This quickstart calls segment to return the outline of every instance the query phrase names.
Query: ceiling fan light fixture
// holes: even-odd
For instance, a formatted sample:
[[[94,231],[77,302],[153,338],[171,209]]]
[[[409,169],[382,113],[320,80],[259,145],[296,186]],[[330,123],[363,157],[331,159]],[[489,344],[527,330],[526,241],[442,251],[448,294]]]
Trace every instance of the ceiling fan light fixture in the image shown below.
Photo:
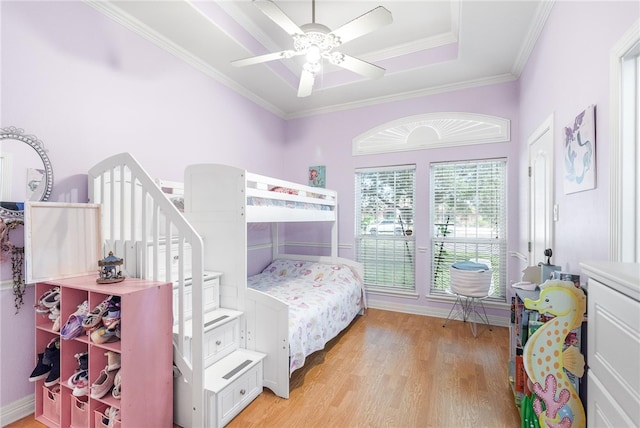
[[[309,63],[317,63],[321,60],[322,56],[321,48],[314,44],[314,45],[309,46],[309,47],[306,54],[306,61]]]
[[[381,78],[384,74],[384,69],[349,55],[332,51],[336,47],[369,33],[393,22],[392,14],[386,8],[379,6],[352,20],[334,30],[315,22],[315,0],[312,0],[312,22],[299,26],[294,22],[271,0],[253,0],[254,4],[268,17],[292,37],[293,41],[293,50],[289,49],[279,52],[233,61],[233,66],[244,66],[262,63],[278,59],[286,59],[298,56],[304,56],[306,61],[303,65],[298,90],[298,97],[305,97],[311,94],[316,76],[322,71],[323,63],[323,58],[335,65],[370,79]]]

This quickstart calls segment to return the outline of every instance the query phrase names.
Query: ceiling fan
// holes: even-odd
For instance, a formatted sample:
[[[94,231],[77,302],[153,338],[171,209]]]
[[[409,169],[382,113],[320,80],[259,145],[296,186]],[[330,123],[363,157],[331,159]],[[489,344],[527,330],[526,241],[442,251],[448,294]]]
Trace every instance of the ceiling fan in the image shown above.
[[[312,22],[301,26],[296,25],[272,0],[253,0],[254,4],[266,15],[290,35],[293,39],[293,49],[276,52],[233,61],[232,65],[239,67],[305,55],[307,60],[303,66],[298,89],[297,97],[305,97],[310,95],[313,89],[315,78],[322,69],[322,60],[325,59],[337,66],[354,72],[370,79],[374,79],[384,76],[385,69],[349,55],[333,50],[344,44],[392,22],[392,15],[386,8],[379,6],[332,31],[327,27],[315,22],[315,0],[312,0]]]

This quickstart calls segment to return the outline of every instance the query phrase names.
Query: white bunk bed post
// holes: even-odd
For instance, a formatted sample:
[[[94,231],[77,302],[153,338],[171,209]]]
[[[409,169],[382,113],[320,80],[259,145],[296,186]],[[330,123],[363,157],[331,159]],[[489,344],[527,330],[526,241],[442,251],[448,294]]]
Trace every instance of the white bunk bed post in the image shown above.
[[[102,222],[104,243],[111,249],[132,248],[138,247],[138,252],[126,251],[125,268],[130,276],[172,282],[179,305],[174,321],[174,363],[182,375],[174,381],[174,421],[183,426],[205,426],[204,372],[203,353],[202,349],[204,328],[203,316],[204,308],[203,290],[204,256],[202,239],[134,158],[126,152],[106,159],[89,170],[89,201],[102,205],[104,218]],[[185,331],[186,321],[184,313],[187,304],[192,307],[192,338],[190,342],[185,341]],[[188,274],[191,278],[191,302],[185,302],[185,285]],[[177,256],[178,266],[177,273],[172,268],[172,260]],[[185,257],[185,244],[190,246],[191,258]],[[160,258],[158,252],[162,248],[166,253],[165,258]],[[192,349],[186,349],[186,342]]]

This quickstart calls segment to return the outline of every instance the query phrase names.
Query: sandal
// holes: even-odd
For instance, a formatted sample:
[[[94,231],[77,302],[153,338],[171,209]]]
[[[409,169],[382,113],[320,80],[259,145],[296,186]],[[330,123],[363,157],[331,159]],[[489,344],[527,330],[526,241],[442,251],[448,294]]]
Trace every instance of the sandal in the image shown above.
[[[60,332],[61,337],[66,340],[72,339],[79,336],[83,331],[83,321],[85,318],[88,311],[88,302],[85,300],[82,304],[78,305],[78,309],[74,313],[70,315],[66,323],[62,328]]]

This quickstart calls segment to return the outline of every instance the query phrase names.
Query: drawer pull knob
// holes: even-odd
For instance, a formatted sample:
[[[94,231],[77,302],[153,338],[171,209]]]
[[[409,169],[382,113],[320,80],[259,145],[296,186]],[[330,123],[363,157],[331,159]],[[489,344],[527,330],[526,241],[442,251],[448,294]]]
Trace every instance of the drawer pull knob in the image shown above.
[[[246,392],[245,389],[241,389],[240,392],[241,395],[245,395]]]
[[[219,345],[217,346],[221,345],[221,341],[219,340],[218,339],[215,343],[217,344],[215,345]]]

